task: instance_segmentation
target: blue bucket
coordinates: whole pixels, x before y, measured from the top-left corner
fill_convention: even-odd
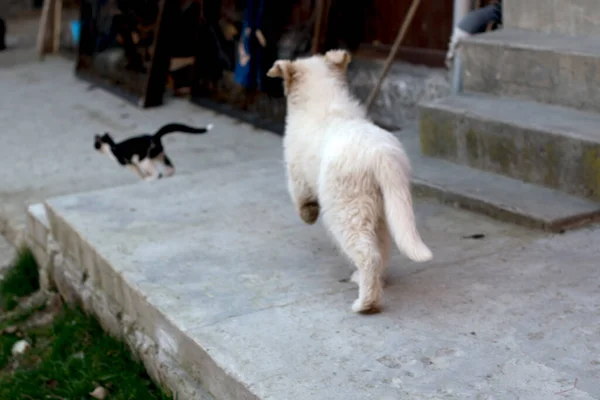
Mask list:
[[[73,43],[77,46],[79,43],[80,35],[81,25],[79,20],[71,20],[70,23],[71,32]]]

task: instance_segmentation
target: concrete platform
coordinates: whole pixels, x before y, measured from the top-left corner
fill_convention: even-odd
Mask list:
[[[600,78],[600,42],[593,36],[574,37],[566,35],[504,29],[493,32],[474,36],[463,41],[464,90],[474,92],[504,96],[550,104],[565,106],[588,111],[600,112],[600,87],[597,83]]]
[[[568,108],[506,98],[477,95],[457,95],[420,105],[420,134],[424,154],[487,171],[497,173],[527,182],[561,190],[571,194],[600,201],[600,130],[600,114],[584,112]]]
[[[511,398],[544,399],[559,398],[592,399],[600,397],[600,317],[598,228],[549,237],[426,201],[418,201],[416,207],[421,233],[436,255],[432,263],[414,264],[395,253],[391,267],[383,314],[362,317],[349,311],[358,290],[347,279],[352,271],[319,226],[305,226],[294,213],[286,193],[281,163],[267,159],[165,180],[149,185],[140,184],[50,199],[46,204],[52,232],[73,268],[72,283],[87,288],[80,293],[103,293],[111,307],[114,327],[132,319],[132,327],[151,338],[155,351],[170,355],[171,370],[182,369],[216,399],[347,399],[498,399]],[[194,393],[179,398],[206,398]],[[468,238],[475,234],[485,235],[482,240]],[[171,381],[175,390],[182,381]],[[94,308],[101,302],[89,299]]]
[[[280,141],[267,132],[254,129],[195,106],[186,101],[168,99],[165,106],[155,109],[141,110],[110,94],[76,79],[73,73],[73,63],[61,58],[50,57],[41,63],[32,61],[0,70],[0,92],[7,95],[0,95],[0,125],[3,131],[3,141],[0,147],[0,169],[10,172],[0,174],[0,233],[16,243],[26,224],[25,209],[28,204],[40,202],[48,197],[134,183],[139,180],[134,174],[93,150],[93,133],[111,131],[117,141],[134,134],[153,132],[165,123],[180,122],[194,125],[215,124],[215,129],[209,134],[197,136],[176,133],[165,137],[164,142],[167,152],[177,168],[177,174],[186,174],[255,159],[273,159],[281,155]],[[0,56],[0,66],[5,59],[11,60],[14,54],[2,52]]]

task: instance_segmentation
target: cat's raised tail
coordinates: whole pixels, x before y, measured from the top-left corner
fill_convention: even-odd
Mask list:
[[[199,128],[188,126],[183,124],[175,123],[171,123],[165,125],[158,130],[153,136],[156,139],[161,139],[165,135],[171,133],[178,132],[194,134],[201,134],[205,133],[209,131],[213,128],[213,124],[209,124],[205,127]]]

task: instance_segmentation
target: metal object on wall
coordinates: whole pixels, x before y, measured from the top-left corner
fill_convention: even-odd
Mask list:
[[[452,80],[451,89],[452,93],[458,93],[462,91],[462,58],[459,50],[457,52],[454,59],[452,71]],[[454,0],[453,19],[453,27],[456,28],[461,20],[470,10],[470,0]]]

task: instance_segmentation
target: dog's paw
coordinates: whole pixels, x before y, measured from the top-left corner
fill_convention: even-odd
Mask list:
[[[365,302],[359,298],[354,301],[352,307],[352,311],[356,313],[367,314],[376,314],[381,312],[381,306],[379,303],[369,302]]]
[[[320,205],[316,202],[309,202],[311,203],[306,203],[301,206],[299,212],[300,217],[305,223],[310,224],[314,224],[317,220],[319,216],[320,210]]]

